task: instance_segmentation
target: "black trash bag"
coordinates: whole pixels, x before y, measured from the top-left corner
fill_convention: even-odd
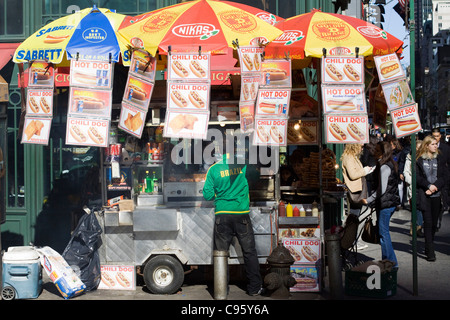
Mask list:
[[[101,240],[100,236],[102,231],[101,227],[92,209],[90,213],[86,213],[81,217],[77,226],[73,233],[71,238],[62,255],[62,256],[77,274],[86,286],[86,291],[96,290],[101,280],[100,261],[98,250],[101,244]]]

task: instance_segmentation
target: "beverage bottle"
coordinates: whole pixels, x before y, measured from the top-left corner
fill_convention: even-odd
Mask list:
[[[152,185],[152,189],[153,193],[158,193],[158,179],[157,179],[154,171],[153,170]]]
[[[317,217],[318,217],[319,214],[318,205],[316,201],[314,201],[312,205],[312,216]]]
[[[282,217],[286,216],[286,210],[285,205],[283,201],[280,201],[278,208],[278,215],[280,216],[284,216]]]
[[[145,192],[147,193],[151,193],[153,191],[151,178],[149,174],[149,171],[146,171],[145,184]]]
[[[292,217],[293,215],[293,209],[291,204],[289,202],[286,208],[286,216],[288,217]]]

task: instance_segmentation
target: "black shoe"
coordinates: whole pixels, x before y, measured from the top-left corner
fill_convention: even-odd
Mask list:
[[[426,260],[430,262],[432,262],[436,261],[436,256],[434,255],[430,255],[426,257]]]
[[[264,288],[260,288],[257,292],[253,293],[249,293],[250,296],[261,296],[265,294],[266,293],[266,289]]]
[[[418,229],[416,233],[417,237],[423,238],[424,236],[424,234],[421,227],[420,229]]]

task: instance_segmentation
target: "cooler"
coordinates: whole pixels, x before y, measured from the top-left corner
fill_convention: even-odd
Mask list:
[[[37,298],[41,292],[42,286],[42,271],[39,254],[32,246],[24,246],[20,247],[10,247],[7,252],[4,252],[2,260],[3,273],[2,278],[3,285],[1,295],[4,300]]]

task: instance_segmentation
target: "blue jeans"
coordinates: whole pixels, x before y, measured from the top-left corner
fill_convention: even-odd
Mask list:
[[[244,262],[248,284],[247,288],[249,295],[258,292],[262,286],[262,278],[260,272],[260,268],[256,248],[254,234],[252,224],[248,214],[220,214],[215,216],[214,233],[214,250],[228,251],[231,243],[234,236],[236,236],[243,253]]]
[[[391,217],[395,211],[396,207],[381,209],[378,219],[380,220],[378,222],[380,238],[380,242],[382,254],[382,259],[387,259],[394,262],[396,267],[398,267],[398,263],[396,257],[392,244],[389,229],[389,225]]]

